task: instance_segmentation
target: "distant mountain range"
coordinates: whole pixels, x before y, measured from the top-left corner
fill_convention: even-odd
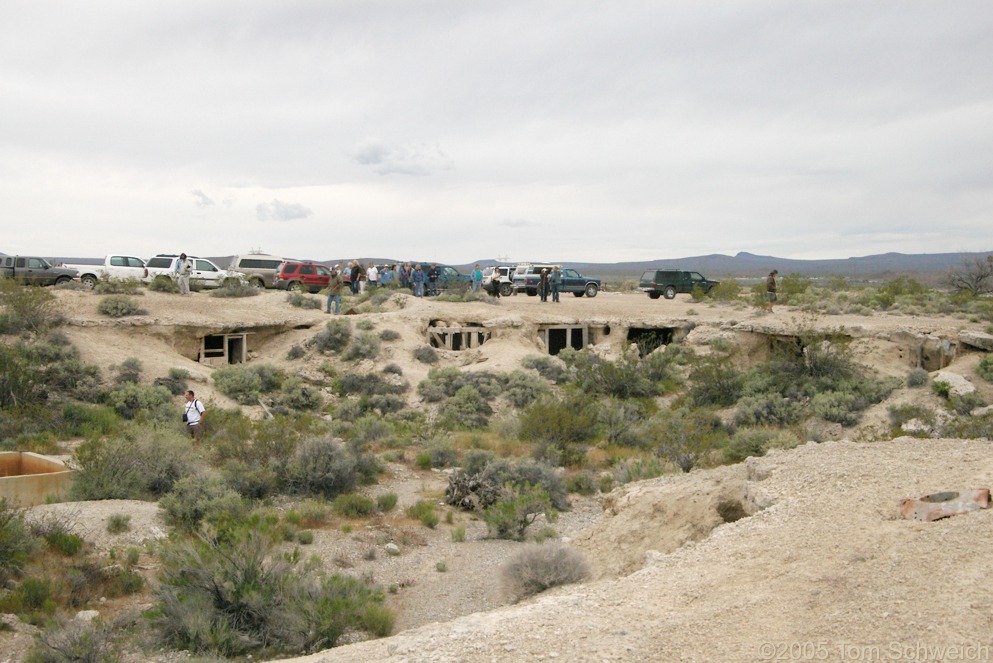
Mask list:
[[[565,260],[551,261],[572,267],[587,275],[609,278],[637,278],[646,269],[667,267],[697,271],[711,278],[731,277],[748,278],[765,277],[772,269],[778,269],[781,275],[798,274],[813,277],[835,275],[865,279],[883,279],[903,275],[913,275],[920,278],[936,277],[962,265],[964,261],[993,255],[993,251],[925,254],[889,253],[842,259],[802,260],[757,255],[741,251],[733,256],[714,254],[691,257],[611,263],[576,262]],[[86,264],[97,264],[103,262],[101,258],[55,257],[46,256],[50,261]],[[452,265],[463,272],[471,271],[474,265],[488,266],[502,263],[494,259],[481,259],[472,263]],[[396,259],[382,258],[358,258],[364,265],[397,263]],[[227,266],[233,256],[208,257],[222,268]],[[353,259],[319,260],[325,265],[346,264]]]

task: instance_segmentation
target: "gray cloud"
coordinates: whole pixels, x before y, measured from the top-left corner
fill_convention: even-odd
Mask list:
[[[306,218],[313,215],[313,211],[299,203],[286,203],[275,198],[271,203],[265,203],[259,204],[256,208],[257,218],[261,221],[289,221]]]
[[[196,198],[196,205],[201,208],[203,208],[215,205],[215,202],[210,198],[201,190],[196,189],[190,192]]]
[[[355,149],[351,156],[355,163],[365,166],[370,166],[375,173],[382,175],[398,174],[405,175],[427,175],[433,172],[452,168],[452,162],[439,146],[427,144],[411,144],[389,145],[376,139],[369,139]]]

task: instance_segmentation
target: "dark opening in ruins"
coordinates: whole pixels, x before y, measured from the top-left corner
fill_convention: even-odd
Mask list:
[[[671,327],[647,328],[632,327],[628,329],[627,340],[638,347],[639,352],[639,356],[644,357],[660,347],[670,344],[674,340],[676,329]]]
[[[202,337],[198,360],[202,363],[213,365],[238,364],[247,361],[247,333],[234,333],[230,334],[223,334],[209,335]]]
[[[478,347],[488,340],[491,334],[490,330],[477,323],[465,323],[459,326],[436,326],[434,321],[428,329],[428,341],[432,347],[458,351]]]
[[[550,355],[556,355],[565,348],[571,348],[578,351],[584,349],[589,343],[589,329],[585,326],[575,326],[558,325],[554,326],[544,326],[539,328],[538,332]]]

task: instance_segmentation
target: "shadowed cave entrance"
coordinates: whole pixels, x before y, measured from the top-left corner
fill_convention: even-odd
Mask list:
[[[644,357],[661,347],[672,343],[675,337],[676,328],[670,327],[629,327],[627,334],[627,340],[638,347],[640,357]]]

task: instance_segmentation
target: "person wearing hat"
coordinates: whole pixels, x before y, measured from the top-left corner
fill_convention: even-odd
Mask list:
[[[189,283],[189,278],[193,268],[192,260],[189,259],[185,253],[181,253],[177,262],[176,271],[178,275],[179,293],[183,296],[189,296],[190,292]]]
[[[776,277],[778,274],[778,270],[774,269],[770,273],[767,278],[766,283],[767,304],[766,309],[771,312],[774,304],[778,300],[777,291],[777,286]]]
[[[331,271],[329,283],[321,292],[327,296],[326,311],[328,315],[332,312],[332,302],[334,306],[334,315],[340,314],[341,298],[341,293],[344,286],[344,282],[341,274],[339,271],[339,265],[335,264]]]

